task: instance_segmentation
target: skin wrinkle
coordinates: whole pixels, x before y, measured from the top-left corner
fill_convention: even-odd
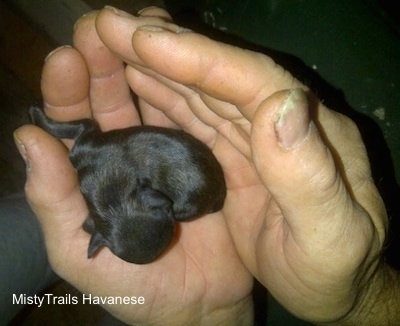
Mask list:
[[[172,17],[165,11],[155,6],[150,6],[140,10],[137,12],[137,16],[146,17],[156,17],[161,19],[168,23],[173,23]]]
[[[162,273],[160,284],[162,285],[160,287],[156,286],[155,288],[155,292],[153,295],[153,297],[151,301],[150,299],[150,304],[151,304],[150,308],[148,312],[148,316],[150,316],[153,314],[153,310],[155,309],[154,305],[156,301],[157,303],[157,297],[163,288],[164,281],[164,277],[165,275],[163,271]],[[147,318],[143,319],[145,320],[149,319]],[[147,286],[146,287],[147,289]]]
[[[303,291],[296,291],[298,292],[305,293],[302,295],[303,299],[297,299],[298,302],[302,302],[300,301],[303,300],[309,299],[310,296],[314,296],[316,293],[318,298],[319,297],[321,296],[317,294],[323,294],[325,296],[325,292],[320,292],[318,291],[319,287],[311,286],[307,280],[304,283],[304,277],[302,277],[304,273],[304,271],[301,273],[297,273],[298,268],[291,266],[293,265],[289,263],[288,259],[286,259],[286,265],[290,268],[292,277],[286,277],[284,272],[280,274],[286,281],[285,283],[290,286],[291,290],[289,290],[289,292],[297,289],[298,290],[299,285],[303,286]],[[300,318],[303,319],[304,317],[300,315],[296,315]],[[349,306],[348,310],[352,309]],[[298,281],[300,282],[296,282],[296,278]],[[284,257],[288,257],[290,256],[286,256]],[[308,277],[309,273],[307,273]]]
[[[266,61],[265,66],[269,66],[272,61],[273,66],[270,70],[274,70],[278,69],[283,71],[283,78],[281,79],[286,79],[288,76],[291,80],[291,87],[289,88],[286,86],[283,88],[278,84],[272,87],[271,87],[270,83],[274,81],[265,80],[258,87],[258,89],[254,91],[253,95],[244,103],[240,105],[236,104],[240,111],[248,121],[252,122],[253,118],[261,103],[273,93],[282,89],[290,89],[301,88],[307,90],[307,88],[299,82],[288,72],[281,67],[276,64],[272,59],[261,54],[255,54],[263,60]]]
[[[73,196],[77,194],[73,193],[77,190],[78,186],[74,185],[68,192],[63,192],[63,196],[60,199],[51,201],[46,200],[48,201],[45,203],[46,208],[52,210],[54,206],[55,207],[57,211],[58,207],[62,206]],[[25,188],[27,193],[34,193],[35,184],[33,184],[31,179],[29,177],[26,183]],[[28,147],[30,151],[35,151],[34,147],[39,147],[40,145],[33,139],[32,139],[30,144],[26,146]],[[75,172],[75,176],[76,178],[76,174]],[[34,168],[34,166],[31,167]],[[43,176],[40,177],[43,178]],[[29,156],[29,151],[28,154]]]
[[[184,289],[182,293],[182,297],[181,298],[183,302],[188,288],[187,280],[188,270],[187,257],[187,253],[184,248],[181,249],[185,252],[184,259],[184,271],[183,288]]]
[[[354,184],[356,185],[363,181],[365,177],[364,176],[370,174],[368,164],[358,164],[362,168],[355,167],[350,163],[346,161],[346,167],[341,168],[342,174],[341,173],[342,179],[345,183],[348,191],[352,198],[355,200],[361,199]],[[342,118],[342,116],[338,116],[342,119],[342,124],[349,124],[353,125],[353,122],[346,118]],[[330,146],[331,152],[336,153],[334,156],[337,166],[339,154]],[[356,174],[353,172],[359,170],[360,172]],[[359,137],[359,135],[356,131],[355,136]],[[360,149],[364,148],[362,145]],[[360,171],[365,170],[364,173]],[[368,179],[371,180],[370,176]],[[378,229],[380,227],[377,225]]]
[[[250,135],[251,126],[245,118],[241,115],[236,118],[229,117],[227,116],[235,107],[229,103],[221,101],[217,102],[215,99],[214,101],[207,95],[200,93],[200,96],[203,102],[203,106],[208,109],[210,106],[214,107],[218,107],[214,113],[223,120],[217,121],[219,122],[214,122],[215,118],[208,123],[207,124],[213,127],[228,139],[237,129],[237,134],[241,134],[240,129],[241,127],[247,135]],[[219,106],[228,107],[229,105],[229,110],[222,111]],[[195,110],[192,108],[194,113],[195,112],[200,110]],[[235,142],[231,142],[234,146],[235,146]],[[203,118],[202,121],[206,123]],[[238,146],[239,148],[242,146]]]
[[[126,99],[126,100],[119,102],[115,102],[105,107],[102,107],[101,110],[96,112],[96,116],[102,116],[102,120],[104,116],[115,114],[115,112],[125,111],[124,110],[125,108],[130,109],[131,106],[130,99]],[[134,125],[139,125],[139,120],[138,122]],[[131,122],[130,125],[132,125]]]
[[[237,127],[237,125],[232,123],[228,121],[224,122],[226,123],[221,124],[218,126],[214,127],[217,131],[227,139],[228,139],[231,144],[237,149],[247,158],[251,158],[251,148],[247,144],[251,141],[245,139],[241,136],[240,127]],[[237,135],[235,136],[232,135]]]
[[[195,92],[194,91],[183,95],[186,99],[187,105],[190,107],[193,114],[197,116],[199,120],[201,120],[205,125],[213,127],[221,122],[225,122],[225,120],[216,113],[209,109],[209,107],[201,93]]]
[[[290,239],[294,241],[293,243],[295,243],[297,248],[301,250],[306,255],[308,255],[309,250],[313,251],[315,246],[307,248],[303,248],[297,243],[302,243],[302,242],[301,238],[298,242],[296,239],[296,231],[292,229],[292,231],[287,233],[290,234]],[[334,240],[333,238],[330,242],[334,243],[333,244],[332,246],[327,246],[330,248],[336,246],[337,242],[338,242],[336,238]],[[339,205],[339,207],[343,207],[340,204],[331,204],[332,209],[334,209]],[[338,232],[338,236],[336,237],[340,238],[344,233],[342,232]],[[336,225],[336,221],[332,220],[332,223],[335,223]],[[285,225],[288,227],[290,227],[289,223]],[[344,214],[342,215],[346,215],[347,216],[348,215]],[[318,227],[317,230],[318,231],[319,231]],[[289,254],[290,252],[286,253]]]
[[[119,103],[123,103],[122,107],[126,105],[129,107],[133,106],[131,99],[131,95],[128,83],[124,80],[125,78],[125,70],[122,66],[121,68],[109,74],[102,76],[90,76],[91,90],[91,94],[90,94],[92,105],[96,107],[101,106],[101,113],[107,111],[115,110],[114,107],[118,107]],[[100,100],[95,101],[94,95],[102,91],[103,88],[109,88],[109,84],[113,85],[115,79],[124,79],[123,85],[119,85],[118,89],[114,90],[118,92],[118,101],[114,101],[110,104],[104,101],[104,96],[101,96]],[[95,111],[100,111],[97,107]],[[106,106],[103,105],[106,104]]]
[[[210,114],[207,107],[203,101],[198,93],[192,90],[188,89],[187,91],[183,91],[179,92],[181,96],[183,96],[184,99],[186,103],[186,106],[191,108],[195,116],[204,123],[204,124],[209,125],[209,123],[205,122],[204,114]],[[199,117],[200,114],[203,114],[203,118]],[[212,112],[211,114],[214,118],[215,116]]]
[[[189,130],[194,129],[193,126],[199,124],[201,124],[202,126],[200,127],[203,127],[203,124],[201,120],[196,116],[193,116],[192,119],[180,123],[181,127],[182,125],[182,130]],[[186,104],[183,99],[182,101],[179,101],[178,105],[173,108],[168,112],[173,113],[171,112],[175,111],[179,112],[180,110],[179,106],[186,106]]]
[[[201,266],[190,252],[184,247],[183,246],[183,250],[185,253],[184,258],[185,256],[185,276],[187,276],[188,275],[187,268],[190,265],[187,263],[187,259],[190,259],[193,263],[196,268],[196,270],[200,273],[201,277],[201,282],[205,284],[207,284],[206,277],[205,277],[202,269]],[[199,299],[200,298],[204,298],[206,292],[207,286],[206,286],[201,294],[198,294]],[[188,289],[186,285],[184,292],[184,294],[189,293],[190,293],[190,288],[187,292],[186,290]]]
[[[189,89],[187,88],[184,96],[183,94],[183,90],[181,86],[179,90],[173,88],[177,94],[176,101],[163,108],[163,112],[169,117],[173,117],[175,116],[174,112],[178,112],[182,111],[182,108],[187,109],[187,99],[185,99],[185,96],[189,96]],[[184,121],[180,120],[179,123],[182,127],[183,130],[187,130],[197,123],[199,122],[203,123],[198,118],[198,117],[192,114],[192,117],[190,121]],[[157,75],[155,79],[161,82],[167,80],[166,78]],[[169,85],[175,83],[168,80]],[[179,85],[176,82],[175,85]],[[145,74],[147,72],[142,72]],[[155,76],[150,76],[153,77]]]
[[[68,272],[69,271],[65,272],[65,261],[64,257],[58,257],[55,255],[48,257],[50,265],[51,265],[52,269],[59,277],[64,278],[64,275],[68,273]],[[74,251],[73,244],[72,245],[70,241],[59,241],[63,238],[59,238],[57,242],[58,247],[62,242],[64,244],[65,256],[65,257],[69,257],[74,255],[69,254]],[[71,275],[72,279],[77,279],[77,276]],[[65,234],[66,239],[68,239],[69,235],[70,234]],[[43,230],[44,232],[48,231],[44,228]],[[48,245],[46,242],[46,246]]]
[[[202,110],[196,109],[196,107],[205,105],[201,98],[199,97],[198,93],[193,90],[189,87],[180,85],[175,82],[168,79],[162,76],[156,75],[156,80],[163,82],[167,82],[171,86],[173,90],[179,94],[179,99],[175,104],[171,105],[169,109],[164,108],[163,111],[166,115],[172,118],[174,117],[174,111],[180,111],[188,106],[195,110],[192,112],[206,112],[209,110]],[[211,125],[199,116],[193,115],[197,118],[193,118],[190,122],[184,122],[180,119],[180,124],[182,125],[184,130],[188,130],[193,127],[195,123],[199,122],[203,124],[202,129],[206,125]],[[213,136],[209,135],[209,139],[202,138],[201,140],[207,144],[212,148],[215,141]],[[198,106],[195,102],[199,102]],[[204,130],[201,131],[204,133]]]
[[[65,203],[66,202],[75,195],[77,195],[73,193],[77,190],[77,188],[75,185],[72,189],[65,193],[64,191],[62,198],[57,200],[49,201],[46,202],[43,206],[47,208],[49,210],[55,210],[60,209],[57,207],[62,207]],[[27,181],[25,189],[29,193],[30,193],[34,192],[34,188],[32,188],[31,183]],[[62,210],[65,211],[65,209]]]
[[[62,117],[69,115],[75,114],[80,117],[84,117],[91,118],[90,111],[87,110],[81,105],[87,103],[87,106],[89,106],[89,101],[87,97],[74,104],[66,106],[62,105],[53,105],[47,102],[44,102],[45,111],[49,116],[50,117],[55,118],[55,113],[53,110],[59,111],[61,112],[57,112],[57,119],[59,121],[63,121]],[[71,118],[71,120],[75,120],[75,118]],[[75,109],[80,109],[76,112]],[[59,115],[60,117],[59,119],[58,117]]]
[[[148,102],[143,98],[139,96],[138,100],[140,113],[142,122],[144,125],[149,124],[157,126],[163,126],[168,128],[177,129],[181,129],[177,124],[164,114]],[[150,115],[153,118],[149,121],[147,120]]]
[[[103,75],[98,73],[94,74],[91,73],[90,76],[90,81],[107,80],[108,78],[112,79],[113,78],[120,73],[122,74],[120,75],[125,75],[125,67],[122,63],[121,66],[117,69],[116,70]]]
[[[325,251],[324,255],[327,257],[333,257],[336,251],[336,247],[335,247],[338,242],[337,239],[332,239],[331,241],[330,239],[331,245],[324,245],[325,249],[323,250]],[[352,234],[354,229],[351,225],[355,223],[348,224],[350,223],[345,223],[347,224],[342,226],[343,231],[337,232],[338,236],[338,238],[340,238],[339,234],[345,235]],[[328,272],[326,277],[330,279],[333,277],[331,276],[340,275],[340,279],[347,278],[347,275],[344,275],[342,271],[345,269],[341,266],[337,266],[340,268],[341,273],[339,273],[332,271]],[[310,271],[311,269],[314,274],[320,274],[320,272],[316,266],[310,266]],[[357,263],[353,261],[354,254],[350,254],[349,260],[346,260],[352,264]],[[297,245],[297,248],[301,250],[305,255],[309,255],[309,254],[308,250],[304,251],[301,247]],[[354,242],[355,246],[361,242],[355,241]],[[347,268],[347,270],[351,270],[354,271],[353,267],[352,269]],[[296,243],[297,244],[296,240],[294,243]],[[354,250],[354,247],[351,249]],[[295,240],[295,238],[292,239]],[[331,274],[333,275],[328,275]]]
[[[270,223],[267,227],[268,221],[264,218],[259,218],[255,220],[260,222],[258,223],[253,223],[251,229],[250,234],[252,239],[254,239],[253,243],[254,247],[254,248],[261,247],[256,244],[262,242],[262,235],[265,231],[265,229],[270,228],[271,224]],[[263,205],[260,205],[259,212],[255,214],[258,216],[263,216],[265,210],[270,204],[272,200],[272,196],[267,196]],[[278,219],[277,218],[275,223],[282,223],[282,221]],[[261,228],[259,225],[260,223],[262,226]],[[256,267],[259,269],[259,266]],[[250,242],[249,245],[250,247]]]
[[[197,65],[195,65],[200,67],[200,71],[204,71],[208,72],[204,75],[202,75],[202,78],[196,82],[192,84],[195,88],[199,90],[203,89],[203,85],[206,85],[213,76],[214,68],[216,66],[215,62],[219,63],[221,59],[220,57],[216,58],[213,56],[197,56]],[[211,61],[209,60],[212,59]]]
[[[284,285],[285,283],[285,288],[289,287],[290,288],[285,290],[285,291],[290,293],[294,291],[293,290],[297,289],[299,285],[298,284],[294,285],[292,285],[292,283],[294,279],[294,277],[290,276],[288,277],[284,271],[279,273],[279,278],[283,278],[285,280]],[[258,262],[258,270],[260,274],[258,275],[262,275],[262,279],[268,279],[268,276],[263,274],[263,268],[260,264],[260,262]],[[271,293],[278,302],[281,302],[281,299],[278,293],[271,292]],[[286,259],[286,266],[288,266],[291,270],[293,273],[293,268],[288,264]],[[281,270],[281,269],[278,264],[277,266],[276,264],[276,270]],[[300,284],[303,285],[304,287],[304,284]]]
[[[364,193],[368,194],[367,190],[362,191],[362,193],[357,192],[357,197],[359,206],[363,208],[369,215],[375,227],[375,231],[377,232],[378,242],[382,244],[385,243],[387,235],[389,224],[388,220],[383,221],[378,218],[377,214],[372,214],[369,212],[374,212],[373,207],[380,207],[386,211],[386,208],[372,180],[368,181],[363,181],[368,184],[369,187],[372,187],[375,194],[374,200],[369,199],[367,200],[364,199],[365,196]]]
[[[229,102],[228,102],[214,98],[200,90],[196,90],[200,96],[200,97],[209,111],[213,113],[215,116],[220,118],[224,120],[229,120],[233,122],[238,121],[238,122],[244,119],[243,115],[239,112],[237,107]]]
[[[189,96],[193,91],[185,86],[179,86],[178,84],[163,77],[150,75],[145,75],[149,72],[142,72],[140,67],[139,70],[142,75],[139,75],[131,70],[128,73],[128,80],[131,86],[138,96],[144,95],[145,98],[150,101],[155,100],[152,98],[148,98],[147,94],[142,94],[141,86],[143,83],[143,76],[148,84],[148,78],[154,78],[155,81],[160,82],[166,82],[172,85],[172,88],[176,95],[169,101],[167,107],[163,102],[162,112],[170,119],[179,123],[182,127],[182,129],[187,130],[192,129],[192,133],[205,143],[211,148],[213,148],[216,140],[215,139],[216,132],[212,128],[208,128],[207,136],[204,137],[206,125],[195,115],[189,111],[186,110],[188,104],[184,96]],[[185,109],[185,118],[189,118],[187,111],[191,113],[190,116],[192,120],[188,121],[182,120],[182,116],[181,112]],[[150,102],[151,106],[157,107],[159,104]],[[199,135],[193,130],[197,130],[201,131]],[[198,127],[194,127],[192,127],[198,123]],[[146,93],[147,89],[144,90]],[[139,85],[139,88],[136,86]]]

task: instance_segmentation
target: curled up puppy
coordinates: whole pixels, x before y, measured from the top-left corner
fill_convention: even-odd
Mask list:
[[[75,143],[70,153],[70,159],[78,174],[81,191],[88,205],[89,214],[83,226],[84,230],[91,234],[87,257],[92,258],[101,247],[106,246],[117,256],[128,262],[142,264],[152,262],[164,252],[174,238],[176,222],[190,220],[222,209],[226,194],[226,187],[222,168],[208,147],[200,141],[183,131],[151,126],[140,126],[106,132],[102,132],[94,120],[86,119],[63,123],[50,120],[39,107],[30,107],[29,112],[32,122],[55,137],[75,139]]]

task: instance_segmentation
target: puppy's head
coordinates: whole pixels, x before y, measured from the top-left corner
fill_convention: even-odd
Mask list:
[[[168,246],[174,237],[175,223],[172,207],[172,201],[160,192],[148,187],[141,187],[132,198],[130,198],[121,204],[122,207],[111,207],[105,211],[101,212],[97,211],[95,213],[91,212],[91,218],[85,224],[86,228],[92,235],[89,245],[88,252],[88,257],[91,258],[101,247],[106,246],[118,257],[128,262],[139,264],[149,263],[161,255]]]

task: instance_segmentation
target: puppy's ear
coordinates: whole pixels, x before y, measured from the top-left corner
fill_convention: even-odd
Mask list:
[[[90,234],[92,234],[93,233],[95,229],[95,225],[94,220],[90,217],[92,216],[88,216],[85,221],[82,227],[83,227],[84,231],[85,231]]]
[[[169,210],[171,209],[173,204],[172,200],[161,192],[156,190],[149,187],[142,187],[139,192],[139,199],[142,204],[155,209],[164,209]]]
[[[102,247],[106,245],[106,243],[103,237],[98,231],[94,230],[93,230],[88,249],[88,258],[92,258],[97,251]]]

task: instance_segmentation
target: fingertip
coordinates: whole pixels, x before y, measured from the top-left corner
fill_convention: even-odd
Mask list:
[[[23,134],[23,129],[26,127],[20,127],[14,131],[13,136],[15,144],[21,156],[25,163],[26,167],[26,171],[29,171],[30,169],[30,163],[25,146],[24,142],[21,139],[21,137],[19,133],[22,132]]]
[[[154,7],[143,10],[141,15],[135,16],[112,7],[107,6],[99,12],[96,18],[95,25],[98,35],[104,44],[115,54],[125,62],[129,64],[141,64],[141,62],[132,46],[132,38],[137,30],[142,26],[151,26],[180,31],[184,30],[176,25],[172,24],[167,13],[161,9],[157,9]]]
[[[306,92],[300,88],[285,90],[276,92],[261,103],[255,114],[253,121],[253,135],[257,144],[258,142],[257,137],[264,137],[266,133],[270,133],[278,146],[283,150],[291,151],[307,137],[310,129],[310,108],[308,98]]]
[[[289,92],[288,96],[284,102],[275,122],[274,127],[278,143],[283,149],[292,150],[301,144],[302,141],[306,139],[310,131],[310,127],[311,125],[309,104],[306,93],[302,89],[298,88],[299,89],[294,89]]]
[[[46,62],[52,58],[54,54],[55,55],[58,51],[61,51],[65,49],[72,49],[72,46],[68,45],[63,45],[61,46],[60,46],[53,50],[46,56],[44,61]]]
[[[104,13],[109,13],[109,14],[121,17],[125,17],[127,18],[134,17],[133,15],[123,10],[122,10],[110,5],[106,5],[101,11]]]
[[[307,101],[305,96],[297,94],[300,91],[288,90],[282,90],[273,94],[262,102],[255,113],[252,125],[251,137],[251,141],[253,160],[261,178],[269,189],[273,191],[277,189],[276,194],[286,192],[290,193],[295,189],[300,189],[305,182],[306,184],[312,175],[312,171],[306,171],[302,170],[303,166],[311,167],[311,164],[302,164],[310,158],[309,151],[312,151],[309,146],[305,148],[300,148],[293,145],[296,141],[295,134],[299,124],[304,123],[304,117],[309,115],[302,111],[308,111]]]
[[[33,125],[26,125],[17,129],[14,133],[17,145],[23,147],[30,165],[25,186],[25,192],[27,200],[38,219],[41,225],[46,244],[49,261],[55,271],[60,273],[68,255],[66,249],[70,250],[72,245],[76,246],[83,253],[78,256],[82,262],[86,261],[85,256],[88,240],[88,236],[81,228],[84,220],[88,213],[86,204],[80,191],[76,173],[68,157],[68,152],[61,142],[54,138],[38,127]]]
[[[167,11],[162,8],[155,6],[148,6],[150,7],[146,7],[138,11],[137,15],[139,16],[146,17],[158,17],[166,21],[167,22],[171,22],[173,21],[172,17]]]
[[[73,27],[74,31],[75,31],[83,26],[84,26],[88,24],[93,24],[96,19],[97,16],[100,11],[98,10],[93,10],[81,16],[75,23]]]
[[[277,121],[279,114],[279,112],[290,94],[290,90],[281,90],[271,95],[261,102],[255,113],[253,117],[251,134],[252,144],[256,148],[260,147],[261,152],[268,147],[275,146],[277,145],[277,139],[274,126]],[[259,159],[256,155],[255,160]]]
[[[63,146],[59,141],[59,140],[47,133],[42,129],[34,125],[29,124],[20,127],[14,131],[14,137],[17,141],[23,145],[29,154],[35,157],[45,153],[40,150],[47,150],[51,151],[56,150],[56,155],[59,152],[58,147],[63,148],[61,151],[67,155],[66,150]],[[50,147],[50,149],[46,148]]]
[[[75,170],[69,160],[67,149],[59,140],[53,137],[38,127],[33,125],[26,125],[15,130],[14,136],[18,149],[29,167],[27,175],[27,180],[25,188],[27,196],[30,201],[39,204],[47,204],[57,202],[63,198],[76,187],[77,182]]]
[[[136,55],[132,48],[131,41],[132,36],[138,24],[138,18],[110,6],[106,6],[97,14],[95,22],[95,27],[98,35],[101,40],[112,52],[116,54],[126,62],[133,62],[137,61]]]
[[[89,74],[84,59],[78,51],[69,46],[63,46],[55,50],[48,55],[43,66],[41,82],[41,88],[44,102],[49,104],[51,106],[67,106],[74,105],[83,101],[88,96],[89,88]]]
[[[150,25],[146,24],[137,28],[132,37],[132,46],[140,60],[147,66],[159,73],[179,83],[195,85],[200,84],[203,77],[208,71],[210,61],[208,56],[203,56],[204,52],[212,51],[207,37],[199,34],[191,33],[186,29],[173,24],[161,25]],[[211,52],[211,61],[214,55]],[[189,38],[184,37],[190,34]]]
[[[310,118],[310,100],[303,90],[296,89],[294,90],[286,90],[275,93],[263,102],[261,104],[254,117],[251,138],[253,159],[259,175],[266,187],[276,199],[280,206],[288,212],[298,212],[303,211],[304,202],[307,197],[307,204],[316,207],[321,207],[335,200],[335,195],[348,196],[343,184],[336,163],[328,146],[320,135],[319,130]],[[344,192],[338,193],[339,188]]]
[[[96,30],[96,19],[99,11],[94,11],[80,18],[75,25],[73,41],[74,46],[82,55],[86,61],[90,76],[93,78],[100,78],[111,74],[123,67],[123,62],[108,49],[101,40]]]

